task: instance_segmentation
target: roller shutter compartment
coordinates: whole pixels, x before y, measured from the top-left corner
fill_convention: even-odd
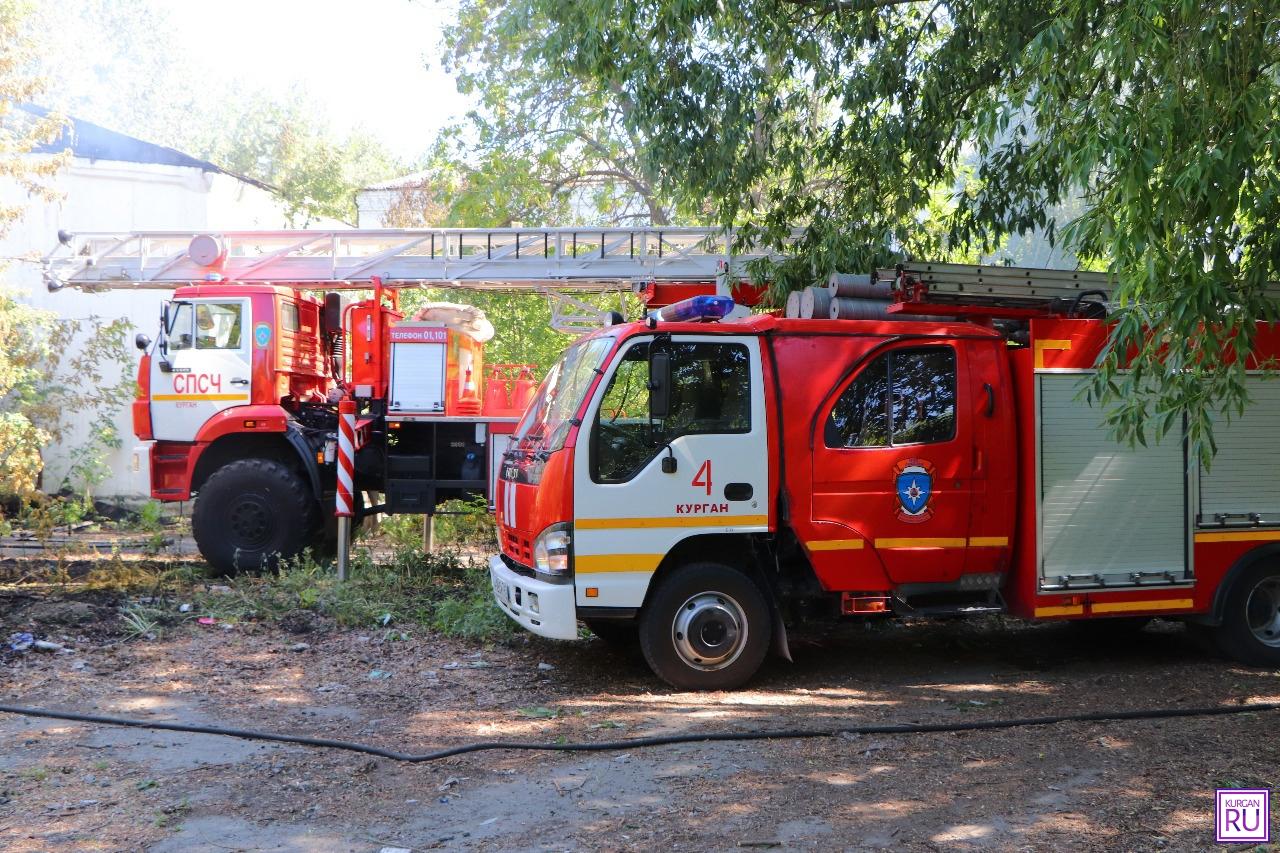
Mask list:
[[[1102,422],[1104,411],[1077,399],[1081,374],[1042,374],[1038,376],[1039,407],[1040,565],[1042,589],[1118,587],[1175,583],[1189,580],[1185,449],[1180,434],[1169,434],[1159,444],[1132,447],[1113,441]]]

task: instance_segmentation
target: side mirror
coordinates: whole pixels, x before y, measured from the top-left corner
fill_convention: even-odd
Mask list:
[[[135,337],[135,347],[139,350],[144,352],[151,346],[151,338],[144,333],[139,332]]]
[[[651,352],[649,360],[649,416],[651,420],[663,420],[670,414],[672,370],[670,353],[663,351]]]

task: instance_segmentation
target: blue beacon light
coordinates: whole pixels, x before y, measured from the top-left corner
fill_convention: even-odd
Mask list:
[[[651,312],[650,317],[666,322],[710,320],[718,320],[728,315],[735,308],[732,297],[703,295],[680,301]]]

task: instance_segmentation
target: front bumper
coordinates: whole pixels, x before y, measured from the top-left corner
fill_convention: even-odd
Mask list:
[[[493,555],[489,562],[490,577],[495,598],[500,608],[526,629],[538,635],[553,639],[578,639],[574,584],[556,584],[524,576],[509,569],[499,556]]]

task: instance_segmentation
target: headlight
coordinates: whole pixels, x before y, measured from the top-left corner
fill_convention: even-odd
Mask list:
[[[561,577],[572,575],[572,526],[566,522],[549,526],[536,538],[533,551],[535,572]]]

